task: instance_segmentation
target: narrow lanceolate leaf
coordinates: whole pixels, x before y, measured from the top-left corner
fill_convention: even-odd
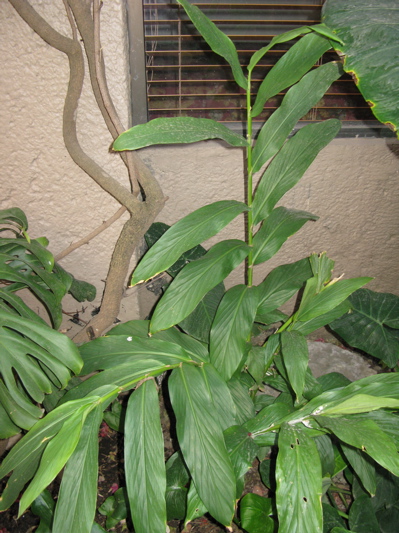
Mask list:
[[[386,397],[379,397],[366,394],[357,394],[352,397],[341,402],[334,403],[330,406],[327,406],[323,411],[323,415],[342,415],[364,413],[386,408],[391,409],[399,409],[399,399]]]
[[[170,342],[156,338],[149,337],[143,338],[132,335],[112,335],[108,337],[101,337],[85,344],[80,347],[80,351],[84,362],[84,366],[82,370],[83,376],[92,372],[104,369],[111,369],[117,367],[118,365],[131,362],[132,366],[137,362],[150,359],[158,361],[163,364],[175,364],[183,361],[187,362],[191,360],[190,355],[179,345],[174,342]]]
[[[249,340],[258,304],[258,295],[256,287],[248,287],[245,285],[238,285],[226,292],[219,306],[211,329],[210,338],[210,361],[224,379],[228,381],[237,369],[246,351],[246,345]]]
[[[21,498],[19,509],[19,517],[29,507],[32,502],[53,480],[65,465],[75,449],[78,443],[84,419],[92,406],[83,406],[67,419],[58,433],[50,441],[45,449],[38,469],[33,479]]]
[[[317,216],[307,212],[287,208],[280,206],[273,210],[263,223],[261,228],[256,234],[253,240],[253,260],[255,265],[268,260],[277,252],[288,238],[295,233],[309,220],[318,220]]]
[[[83,426],[78,444],[66,465],[63,475],[53,523],[53,530],[62,533],[74,533],[78,531],[82,533],[90,533],[95,516],[97,496],[98,464],[98,431],[102,420],[103,406],[98,404],[88,415]]]
[[[146,380],[131,396],[128,403],[125,424],[125,473],[131,513],[135,531],[139,533],[166,533],[166,503],[165,499],[166,483],[166,476],[164,460],[164,446],[162,430],[160,420],[159,403],[157,389],[153,380]]]
[[[246,473],[251,467],[259,449],[255,443],[251,435],[245,427],[241,426],[233,426],[225,430],[224,435],[226,445],[233,468],[237,479],[239,479],[246,474]]]
[[[134,285],[142,281],[145,281],[166,270],[186,251],[215,235],[241,213],[249,209],[246,204],[232,200],[212,203],[195,211],[182,219],[175,224],[167,231],[162,236],[151,248],[137,267],[133,275],[131,284]]]
[[[312,272],[308,258],[304,258],[294,263],[279,266],[270,272],[263,282],[258,286],[259,298],[259,304],[257,314],[261,316],[273,311],[287,301],[304,285],[305,281],[312,276]]]
[[[197,491],[204,504],[213,517],[225,526],[230,525],[234,513],[236,484],[233,469],[228,455],[219,421],[215,419],[213,402],[210,397],[200,369],[183,363],[179,368],[174,370],[169,380],[169,389],[172,406],[176,416],[177,424],[177,435],[184,458],[194,482]]]
[[[304,389],[306,372],[307,371],[309,358],[308,347],[306,339],[302,334],[296,331],[283,331],[280,336],[281,340],[281,346],[284,364],[286,369],[290,384],[294,391],[295,392],[297,401],[300,401]]]
[[[388,366],[393,367],[397,362],[399,355],[399,333],[392,328],[399,328],[399,299],[397,295],[386,293],[379,293],[366,289],[359,289],[349,297],[351,311],[329,325],[335,332],[351,346],[358,348],[375,357],[384,361]]]
[[[250,247],[240,240],[227,240],[219,243],[212,247],[205,256],[188,264],[181,270],[158,303],[151,321],[150,332],[154,333],[160,330],[168,328],[180,322],[192,312],[206,293],[218,284],[247,257]]]
[[[342,68],[339,63],[330,62],[308,73],[295,85],[286,94],[280,107],[271,116],[261,130],[257,141],[253,151],[253,171],[255,172],[261,169],[264,163],[274,156],[282,146],[298,120],[304,116],[321,98],[332,83],[342,75]]]
[[[295,83],[315,65],[320,57],[331,47],[329,40],[315,32],[304,36],[289,49],[273,67],[266,76],[259,88],[255,102],[251,112],[252,118],[257,116],[262,112],[265,102],[277,94]]]
[[[231,66],[234,78],[237,84],[245,90],[247,87],[247,81],[242,71],[239,61],[237,51],[233,43],[228,36],[219,30],[213,22],[208,19],[202,12],[201,10],[191,4],[186,0],[177,0],[184,8],[190,18],[201,35],[215,53],[223,57]]]
[[[330,311],[345,300],[350,294],[372,280],[370,277],[359,277],[361,278],[346,279],[332,282],[322,289],[321,291],[305,301],[305,298],[301,303],[300,307],[295,316],[295,319],[304,322]],[[302,305],[304,301],[306,302]]]
[[[171,118],[160,118],[154,119],[146,123],[135,126],[121,134],[115,141],[113,145],[113,150],[117,151],[130,150],[136,150],[145,147],[160,144],[173,144],[192,143],[215,138],[224,140],[230,145],[238,147],[245,147],[248,143],[243,137],[233,132],[225,126],[210,119],[187,117],[173,117]]]
[[[328,429],[341,440],[350,445],[360,449],[382,466],[397,476],[399,475],[399,456],[397,452],[395,444],[391,437],[381,430],[373,420],[361,419],[355,419],[351,417],[346,418],[342,417],[336,418],[320,416],[314,417],[320,425]]]
[[[222,430],[224,430],[237,423],[236,416],[236,408],[229,389],[226,383],[214,367],[210,364],[205,364],[200,368],[210,397],[213,402],[215,413],[219,420],[219,424]]]
[[[253,203],[253,211],[254,225],[258,223],[269,215],[282,196],[298,182],[317,155],[337,134],[341,125],[340,121],[333,119],[322,122],[308,125],[302,128],[290,139],[284,145],[268,166],[258,186]]]
[[[398,52],[399,40],[398,42],[399,22],[397,14],[397,2],[393,0],[353,0],[349,3],[345,0],[328,0],[323,9],[323,17],[326,23],[342,40],[344,44],[332,43],[338,52],[344,55],[344,70],[353,76],[356,84],[378,120],[388,125],[393,131],[397,131],[399,126],[399,111],[397,103],[399,95],[398,75],[399,69]]]
[[[369,456],[368,456],[362,451],[357,448],[341,443],[341,448],[346,458],[361,481],[364,488],[368,491],[371,496],[374,496],[376,492],[376,471],[375,466]]]
[[[277,484],[276,501],[279,523],[279,530],[283,532],[296,532],[319,533],[323,532],[321,499],[322,491],[322,479],[321,466],[317,448],[312,438],[307,435],[305,431],[285,423],[281,428],[278,441],[279,448],[276,466],[276,480]]]

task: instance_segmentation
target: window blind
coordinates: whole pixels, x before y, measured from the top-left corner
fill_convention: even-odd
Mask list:
[[[143,2],[148,108],[149,118],[177,116],[189,116],[212,119],[228,124],[241,124],[245,119],[245,92],[234,83],[229,65],[219,56],[213,53],[200,36],[180,5],[173,1],[161,0],[148,0]],[[190,2],[196,5],[225,33],[231,38],[237,48],[241,65],[245,68],[254,52],[268,43],[274,36],[300,26],[320,23],[323,0],[261,0],[244,2],[236,0],[207,1],[198,0]],[[308,122],[334,117],[346,122],[361,124],[376,120],[349,75],[345,75],[334,83],[319,103],[302,120]],[[275,46],[263,59],[254,71],[252,90],[254,94],[266,74],[290,45]],[[270,100],[256,122],[263,123],[278,106],[284,95],[283,93]],[[334,52],[329,52],[320,60],[320,64],[337,58]]]

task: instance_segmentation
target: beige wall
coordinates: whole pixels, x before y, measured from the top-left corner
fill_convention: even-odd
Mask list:
[[[50,49],[19,17],[6,0],[0,0],[0,58],[1,65],[0,104],[0,137],[1,193],[0,208],[19,206],[28,214],[32,237],[46,235],[50,240],[50,248],[55,254],[90,231],[116,211],[118,205],[71,162],[63,144],[61,133],[61,116],[68,75],[67,60],[60,52]],[[301,181],[282,201],[283,205],[312,212],[320,216],[319,222],[309,223],[296,235],[291,238],[267,266],[256,271],[256,281],[260,281],[268,270],[279,264],[293,261],[314,252],[327,251],[330,257],[336,260],[336,275],[344,272],[346,276],[372,275],[377,279],[369,286],[377,290],[399,293],[397,270],[399,252],[399,146],[391,141],[355,138],[335,140],[322,152]],[[147,148],[140,153],[159,179],[169,200],[159,219],[171,224],[191,210],[213,201],[228,198],[243,199],[244,189],[242,181],[243,155],[240,149],[229,148],[215,140],[188,146]],[[105,1],[102,12],[103,46],[111,91],[125,124],[129,107],[123,0]],[[91,156],[122,182],[126,183],[126,173],[117,156],[108,153],[110,137],[86,87],[78,118],[82,143]],[[71,254],[61,264],[74,274],[95,284],[101,293],[113,245],[121,226],[121,220],[89,244]],[[68,34],[68,26],[60,0],[34,0],[33,5],[60,30]],[[223,237],[243,237],[243,221],[239,219],[221,233]],[[136,302],[137,292],[133,290],[125,302],[131,316],[137,315]],[[69,311],[77,307],[72,300],[65,304]],[[243,280],[241,270],[231,280]]]

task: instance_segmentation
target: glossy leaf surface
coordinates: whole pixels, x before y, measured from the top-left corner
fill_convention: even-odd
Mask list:
[[[231,66],[234,78],[237,84],[245,90],[247,87],[247,80],[244,75],[240,64],[235,46],[228,36],[219,30],[213,22],[204,15],[200,9],[192,5],[186,0],[177,0],[184,8],[190,18],[201,35],[215,53],[223,57]]]
[[[156,118],[146,123],[137,125],[122,133],[113,143],[113,150],[117,151],[130,150],[135,150],[149,146],[163,144],[173,144],[192,143],[204,140],[213,139],[222,139],[232,146],[241,147],[247,146],[247,141],[241,136],[233,132],[225,126],[211,119],[187,117],[171,117],[167,118]]]
[[[228,381],[237,369],[242,359],[246,349],[246,345],[249,340],[255,315],[258,305],[258,294],[256,288],[243,285],[236,285],[225,294],[218,308],[212,327],[210,335],[210,361],[224,379]]]
[[[254,224],[258,224],[263,219],[269,216],[278,201],[289,190],[298,182],[317,155],[337,134],[340,128],[340,121],[333,119],[305,126],[298,131],[294,136],[287,141],[268,166],[261,179],[254,197],[253,210]]]
[[[287,208],[280,206],[273,210],[263,223],[261,228],[255,235],[253,242],[254,252],[253,250],[254,264],[259,264],[273,257],[288,238],[295,233],[309,220],[318,220],[317,216],[307,212]]]
[[[237,216],[248,209],[246,204],[240,202],[227,200],[214,203],[203,207],[197,210],[180,220],[175,224],[166,232],[162,236],[151,248],[137,267],[134,272],[131,284],[134,285],[142,281],[149,279],[166,270],[177,261],[182,254],[202,242],[215,235]]]
[[[323,20],[336,34],[343,42],[343,44],[332,43],[337,51],[345,56],[344,61],[344,69],[354,77],[357,86],[378,120],[389,125],[396,132],[399,125],[399,112],[397,103],[399,98],[399,62],[398,47],[399,19],[397,15],[397,2],[393,0],[353,0],[349,3],[345,0],[328,0],[323,9]]]
[[[276,466],[276,479],[277,483],[276,500],[279,522],[279,529],[284,532],[298,531],[310,533],[323,533],[321,500],[322,490],[322,478],[320,461],[316,446],[312,438],[307,435],[305,431],[293,426],[283,425],[280,431],[278,442],[279,448]]]
[[[261,169],[262,166],[281,149],[286,139],[291,132],[298,120],[304,116],[320,99],[324,94],[333,81],[339,78],[342,72],[339,64],[335,63],[328,63],[308,73],[294,86],[286,94],[280,107],[275,111],[262,128],[253,151],[253,171],[255,172]]]
[[[164,460],[164,444],[160,418],[158,393],[154,380],[147,380],[133,392],[129,400],[126,414],[125,427],[125,463],[126,481],[131,512],[136,533],[164,533],[166,529],[166,503],[165,499],[166,483],[166,476]]]
[[[214,407],[200,369],[182,363],[179,368],[174,370],[169,380],[169,389],[172,406],[176,416],[177,424],[177,434],[183,455],[199,495],[211,515],[223,525],[230,525],[233,516],[235,503],[235,478],[230,460],[228,456],[222,432],[219,424],[214,415]]]
[[[306,372],[307,371],[309,358],[308,347],[306,338],[298,332],[294,331],[284,331],[280,334],[281,342],[281,347],[284,363],[288,376],[290,384],[295,392],[297,401],[300,401],[304,389]]]
[[[246,258],[250,249],[242,240],[227,240],[214,245],[202,258],[188,264],[180,271],[159,302],[152,317],[150,329],[151,333],[168,328],[180,322],[192,312],[201,300],[211,289],[217,285]]]

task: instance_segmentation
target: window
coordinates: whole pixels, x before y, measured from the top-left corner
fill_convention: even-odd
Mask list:
[[[197,32],[181,6],[173,0],[143,0],[144,53],[145,57],[146,83],[141,82],[147,95],[145,102],[137,105],[142,115],[136,122],[144,122],[146,112],[150,118],[177,116],[189,116],[214,119],[239,129],[245,119],[245,93],[233,81],[229,65],[221,58],[212,52]],[[241,65],[245,67],[254,51],[264,46],[276,35],[302,25],[312,25],[320,22],[323,0],[250,0],[246,1],[232,0],[194,0],[195,4],[232,39],[238,51]],[[345,75],[334,83],[322,100],[302,120],[306,122],[335,117],[352,127],[346,131],[349,136],[362,128],[365,135],[365,125],[374,127],[367,135],[375,135],[379,125],[349,75]],[[279,45],[268,53],[254,71],[253,80],[254,93],[267,72],[290,45]],[[260,126],[279,104],[285,94],[280,94],[268,102],[263,112],[255,121]],[[319,62],[328,62],[336,57],[334,52],[328,52]],[[138,1],[130,0],[137,10]],[[149,109],[142,113],[146,103]]]

